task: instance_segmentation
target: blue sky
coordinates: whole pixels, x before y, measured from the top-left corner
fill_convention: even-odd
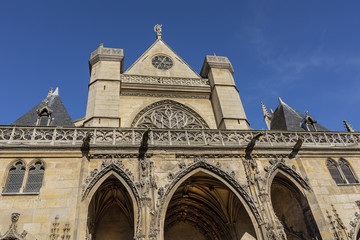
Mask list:
[[[101,43],[106,47],[123,48],[125,55],[125,70],[155,41],[154,24],[163,24],[163,40],[173,48],[195,71],[200,72],[205,55],[215,54],[229,57],[235,70],[234,76],[249,121],[253,129],[266,129],[263,119],[260,102],[264,102],[268,108],[275,109],[278,104],[278,97],[302,113],[308,110],[315,120],[329,129],[336,131],[344,130],[342,120],[348,120],[356,130],[360,130],[360,113],[359,109],[360,95],[360,1],[316,0],[311,1],[273,0],[209,1],[154,1],[3,1],[0,6],[0,44],[1,48],[0,67],[1,88],[0,101],[1,116],[0,124],[8,125],[45,98],[50,88],[60,87],[60,96],[72,118],[76,119],[85,116],[89,78],[88,60],[91,52]]]

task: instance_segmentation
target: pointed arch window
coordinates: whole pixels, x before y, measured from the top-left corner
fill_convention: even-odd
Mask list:
[[[26,186],[24,192],[39,192],[42,185],[43,178],[44,174],[44,165],[41,161],[37,161],[29,170]]]
[[[345,182],[339,170],[338,165],[335,161],[328,159],[326,163],[326,164],[331,176],[336,183],[337,184],[341,184],[345,183]]]
[[[357,180],[349,163],[344,159],[340,158],[339,163],[340,167],[345,179],[346,179],[347,183],[358,183],[358,180]]]
[[[328,169],[332,177],[336,183],[337,185],[342,184],[354,184],[359,183],[359,182],[353,171],[351,166],[345,159],[341,158],[340,158],[338,162],[336,162],[332,159],[328,159],[326,163]]]
[[[17,162],[10,168],[6,183],[4,191],[6,193],[15,193],[20,192],[20,190],[22,186],[25,173],[25,168],[24,164],[20,161],[18,162]]]

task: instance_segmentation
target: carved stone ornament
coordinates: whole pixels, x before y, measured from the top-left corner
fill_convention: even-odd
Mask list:
[[[170,129],[208,129],[209,127],[205,121],[200,115],[190,108],[182,104],[172,100],[162,100],[149,105],[139,112],[134,119],[131,125],[132,128],[154,128],[159,129],[163,128]]]
[[[194,162],[190,164],[184,168],[180,168],[178,172],[174,173],[171,178],[168,178],[170,183],[166,184],[164,188],[162,187],[158,189],[159,201],[157,215],[157,227],[160,228],[160,215],[163,210],[164,202],[170,197],[170,193],[176,184],[184,177],[188,174],[195,170],[200,168],[211,172],[223,179],[231,186],[237,191],[237,192],[244,200],[251,210],[251,211],[259,225],[263,223],[263,220],[258,209],[254,200],[250,195],[236,180],[232,175],[211,164],[207,163],[203,157],[195,157]]]
[[[358,211],[354,213],[355,217],[350,221],[350,228],[348,236],[352,239],[355,239],[355,237],[357,233],[357,231],[360,231],[360,211]],[[357,200],[356,203],[360,210],[360,200]]]
[[[285,164],[285,160],[283,158],[281,159],[273,159],[269,160],[270,165],[265,167],[264,169],[266,172],[265,178],[267,182],[268,183],[269,183],[269,179],[276,170],[279,169],[290,175],[292,177],[304,188],[307,190],[311,191],[311,188],[309,184],[308,183],[308,179],[306,178],[301,177],[296,171],[296,167],[294,166],[290,167]]]
[[[12,213],[11,218],[11,222],[12,222],[8,230],[3,236],[0,233],[0,240],[24,240],[26,239],[27,231],[24,230],[20,235],[17,231],[17,223],[19,219],[20,214],[18,213]]]
[[[137,200],[138,202],[139,198],[139,195],[134,182],[134,177],[132,173],[129,169],[125,168],[123,162],[121,161],[123,160],[111,158],[113,159],[104,159],[99,169],[97,168],[96,168],[90,172],[90,173],[87,177],[84,184],[83,183],[83,188],[82,199],[84,200],[89,193],[92,188],[97,182],[99,180],[107,173],[110,171],[113,171],[119,175],[128,185],[131,189],[134,196]]]

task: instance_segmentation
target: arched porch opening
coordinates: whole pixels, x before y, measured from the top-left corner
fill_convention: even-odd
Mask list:
[[[90,202],[88,209],[88,230],[92,240],[110,240],[133,239],[134,235],[134,208],[132,199],[124,185],[120,182],[118,178],[111,174],[107,179],[103,181],[94,194]]]
[[[180,184],[172,196],[167,208],[164,227],[165,240],[178,240],[182,239],[193,240],[221,240],[256,239],[256,232],[253,226],[253,223],[245,208],[237,196],[222,182],[216,178],[202,171],[199,171],[192,175]]]
[[[298,240],[321,239],[320,234],[306,197],[290,179],[279,171],[272,180],[271,187],[271,201],[275,214],[282,224],[288,240]]]

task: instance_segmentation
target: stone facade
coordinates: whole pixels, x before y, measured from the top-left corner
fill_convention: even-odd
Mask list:
[[[360,173],[360,134],[355,132],[314,132],[262,131],[250,130],[232,75],[233,69],[227,57],[206,56],[200,75],[195,72],[173,51],[164,43],[159,30],[156,42],[124,73],[124,50],[101,47],[91,54],[89,95],[86,118],[75,122],[78,127],[30,127],[0,126],[0,177],[3,190],[0,202],[0,239],[169,239],[347,239],[358,240],[360,224],[360,187],[357,177]],[[30,192],[26,190],[36,162],[41,162],[44,172],[39,192]],[[7,192],[10,176],[17,162],[23,166],[23,177],[16,192]],[[349,168],[342,168],[343,183],[336,183],[327,164],[329,160],[336,162],[345,161]],[[168,70],[153,67],[152,58],[162,54],[173,61]],[[352,173],[355,183],[347,180]]]

